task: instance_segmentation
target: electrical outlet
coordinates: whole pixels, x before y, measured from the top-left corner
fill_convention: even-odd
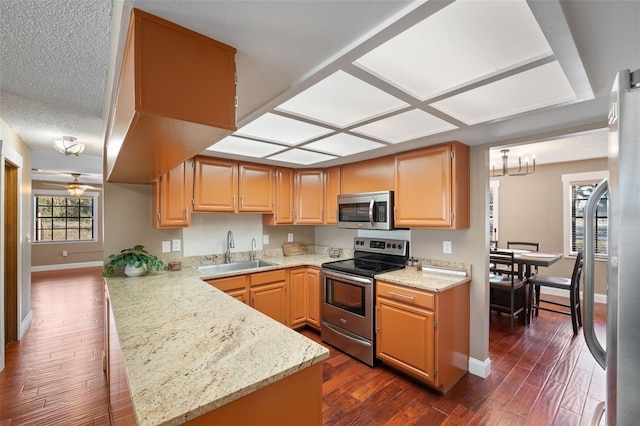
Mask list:
[[[174,239],[172,242],[172,251],[176,252],[181,250],[181,240],[179,239]]]
[[[265,244],[269,244],[269,235],[267,234],[265,235],[263,235],[262,239],[262,243]]]
[[[289,242],[293,242],[294,240],[294,234],[292,233],[288,233],[287,241]]]
[[[446,254],[451,254],[452,252],[452,245],[451,241],[443,241],[443,253]]]
[[[167,253],[171,252],[171,242],[169,241],[162,241],[162,253]]]
[[[68,253],[65,249],[63,252],[62,250],[62,255],[63,257],[67,257],[68,255]]]

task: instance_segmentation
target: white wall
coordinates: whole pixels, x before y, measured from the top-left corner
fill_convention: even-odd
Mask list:
[[[252,237],[256,240],[256,250],[262,250],[263,246],[262,239],[263,232],[262,215],[256,214],[215,213],[217,214],[192,214],[192,226],[183,230],[183,255],[187,257],[222,253],[226,253],[227,231],[232,231],[235,244],[235,248],[231,248],[231,253],[250,251]]]

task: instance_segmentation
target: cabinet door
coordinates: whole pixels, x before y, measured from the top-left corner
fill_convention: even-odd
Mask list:
[[[240,301],[246,304],[248,300],[248,283],[246,274],[237,276],[216,279],[206,280],[207,283],[225,292]]]
[[[196,157],[195,163],[194,200],[194,205],[193,210],[196,212],[235,212],[237,209],[237,203],[236,194],[238,193],[237,176],[237,163],[208,157]]]
[[[389,190],[394,190],[394,156],[387,156],[379,158],[342,165],[342,184],[341,193],[345,194]]]
[[[296,224],[323,224],[323,219],[324,197],[323,180],[323,170],[295,170],[295,199],[294,220]]]
[[[160,176],[154,185],[155,195],[155,219],[154,223],[156,228],[186,227],[190,226],[191,220],[190,209],[193,187],[193,161],[187,161],[179,165],[170,171]]]
[[[307,272],[306,268],[296,268],[291,270],[290,271],[289,279],[290,293],[290,326],[294,328],[306,324],[307,318],[307,306],[308,302],[307,295],[308,291],[307,286]]]
[[[437,147],[420,150],[398,155],[395,158],[396,175],[395,194],[396,213],[395,220],[396,226],[403,227],[421,226],[450,227],[452,222],[451,212],[451,150],[449,144]]]
[[[287,324],[286,283],[283,281],[252,287],[250,288],[251,298],[251,306],[255,309],[276,320],[286,325]]]
[[[419,379],[435,384],[435,363],[434,312],[406,305],[380,297],[377,300],[377,335],[376,356],[380,359]]]
[[[341,167],[333,167],[325,170],[325,206],[324,210],[325,214],[325,224],[337,224],[337,197],[341,192],[340,190],[341,186]]]
[[[320,329],[320,323],[320,272],[318,269],[312,268],[307,268],[306,276],[307,284],[306,288],[307,290],[307,320],[308,324]]]
[[[273,182],[272,180],[273,168],[268,166],[253,164],[240,163],[238,168],[239,174],[239,202],[238,211],[245,212],[271,212],[273,208]]]

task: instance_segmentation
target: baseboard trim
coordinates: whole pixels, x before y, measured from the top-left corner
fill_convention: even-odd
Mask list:
[[[76,269],[80,268],[97,267],[101,267],[105,264],[101,261],[94,261],[92,262],[70,263],[66,264],[44,265],[31,267],[31,272],[51,271],[55,270]]]
[[[491,373],[491,361],[488,357],[485,361],[481,361],[470,357],[469,360],[469,373],[478,376],[482,378],[487,378]]]
[[[21,322],[20,329],[18,340],[21,340],[31,324],[33,320],[33,312],[34,311],[30,310],[25,319]]]
[[[568,292],[564,290],[553,288],[545,287],[541,287],[541,294],[546,294],[554,296],[568,297]],[[596,303],[600,303],[605,304],[607,303],[607,294],[600,294],[596,293],[594,299]],[[580,292],[580,296],[582,300],[584,300],[584,296],[583,292]]]

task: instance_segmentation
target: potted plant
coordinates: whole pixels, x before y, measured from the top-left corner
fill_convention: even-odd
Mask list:
[[[108,257],[108,261],[104,267],[103,276],[107,277],[114,275],[116,267],[124,267],[124,273],[128,276],[138,276],[143,275],[149,270],[161,270],[164,266],[163,261],[155,256],[148,253],[142,245],[136,245],[132,248],[123,249],[119,254],[112,254]]]

